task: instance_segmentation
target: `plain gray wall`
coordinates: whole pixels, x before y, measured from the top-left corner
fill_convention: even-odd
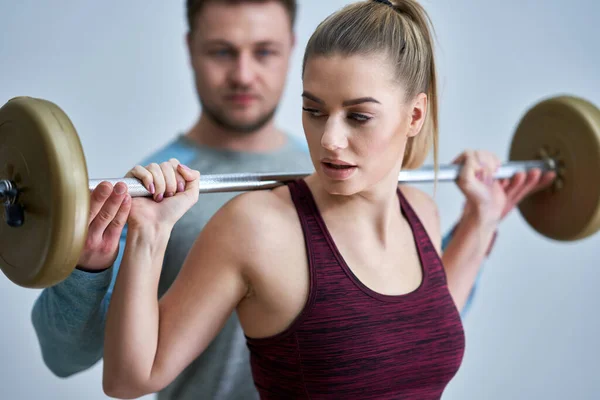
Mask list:
[[[55,102],[66,111],[78,129],[85,151],[91,178],[119,177],[139,160],[191,125],[199,111],[184,46],[184,1],[114,0],[101,1],[0,0],[0,105],[17,95],[39,96]],[[599,296],[600,272],[598,261],[600,236],[569,244],[552,242],[534,233],[515,212],[503,224],[493,254],[486,263],[476,302],[465,322],[468,349],[461,369],[443,399],[511,400],[524,399],[600,399],[597,362],[600,352]],[[600,6],[596,0],[508,0],[502,1],[456,0],[424,2],[436,26],[441,84],[441,161],[448,162],[464,148],[489,148],[505,159],[513,130],[526,108],[543,98],[562,93],[576,94],[600,105],[600,23]],[[101,389],[101,365],[64,381],[55,377],[43,365],[30,320],[31,307],[39,292],[14,286],[2,275],[0,279],[0,399],[105,399]],[[300,65],[304,44],[318,22],[347,1],[300,0],[298,30],[299,39],[288,84],[277,119],[286,129],[301,136]],[[444,228],[450,228],[460,211],[462,196],[453,184],[443,184],[437,194]]]

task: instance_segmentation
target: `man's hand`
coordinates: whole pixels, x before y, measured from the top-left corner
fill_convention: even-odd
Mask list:
[[[127,192],[127,186],[120,182],[113,187],[109,182],[101,182],[91,194],[91,198],[88,233],[84,247],[77,266],[80,269],[90,271],[99,271],[109,268],[117,258],[119,247],[120,237],[127,220],[131,207],[131,198]]]
[[[513,210],[515,206],[519,204],[522,199],[531,194],[548,187],[556,177],[555,172],[543,172],[538,169],[528,170],[528,173],[522,172],[515,174],[512,178],[499,180],[505,194],[504,208],[501,214],[501,220]]]
[[[499,222],[507,216],[525,197],[550,185],[556,176],[555,172],[543,172],[539,169],[534,169],[516,174],[510,178],[494,180],[493,176],[501,164],[500,159],[491,152],[480,150],[476,151],[465,151],[452,162],[463,166],[457,183],[466,198],[465,213],[474,214],[486,221],[493,222]]]

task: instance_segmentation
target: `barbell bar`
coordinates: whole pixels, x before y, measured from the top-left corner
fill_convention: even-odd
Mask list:
[[[237,192],[272,189],[294,180],[303,178],[309,175],[308,171],[292,173],[247,173],[213,174],[201,175],[199,185],[199,193]],[[425,166],[417,169],[401,171],[398,178],[398,183],[427,183],[436,180],[442,182],[455,181],[460,173],[460,165],[442,165],[436,169],[432,166]],[[513,177],[517,172],[526,172],[532,169],[539,169],[543,171],[553,171],[557,169],[554,160],[547,158],[546,159],[515,162],[508,162],[501,165],[493,176],[497,179]],[[101,182],[107,182],[113,185],[119,182],[125,183],[128,189],[128,193],[133,197],[151,197],[151,193],[143,186],[142,182],[135,178],[109,178],[105,179],[93,179],[89,181],[88,188],[92,192]]]
[[[125,182],[132,197],[151,196],[138,179],[130,178],[89,179],[83,149],[76,130],[66,113],[52,101],[23,96],[11,99],[0,109],[0,199],[5,208],[5,223],[0,224],[0,266],[4,274],[17,285],[29,288],[49,287],[65,279],[74,269],[81,253],[87,236],[90,193],[100,182]],[[534,169],[556,172],[557,177],[549,188],[529,196],[519,204],[520,213],[531,227],[545,237],[561,241],[575,241],[589,236],[600,230],[600,110],[588,101],[578,97],[565,95],[544,99],[526,111],[519,123],[512,138],[508,162],[503,163],[494,178],[511,178],[514,174]],[[270,189],[308,175],[307,170],[296,173],[252,173],[200,175],[200,193],[233,192]],[[428,183],[436,179],[441,182],[455,181],[460,173],[460,165],[442,165],[436,172],[432,166],[400,171],[399,183]]]

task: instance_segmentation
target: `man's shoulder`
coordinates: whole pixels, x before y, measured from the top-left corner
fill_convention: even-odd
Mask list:
[[[204,174],[209,173],[270,172],[311,172],[313,167],[305,140],[297,135],[286,134],[287,142],[282,148],[268,153],[238,152],[230,150],[206,147],[191,143],[185,135],[180,134],[146,156],[137,164],[144,165],[165,162],[175,157],[182,163],[199,170]]]
[[[167,161],[172,158],[177,158],[182,164],[189,164],[193,160],[199,156],[199,149],[194,146],[190,145],[182,134],[178,134],[177,136],[169,140],[168,142],[152,152],[139,163],[141,165],[146,165],[152,163],[159,163]]]
[[[288,137],[290,148],[294,151],[296,151],[304,153],[308,153],[309,151],[305,138],[302,137],[297,135],[290,134],[286,134],[287,139]]]
[[[310,157],[309,149],[304,138],[297,136],[298,135],[285,134],[287,141],[285,145],[282,148],[275,152],[271,153],[272,156],[269,162],[286,172],[292,171],[297,172],[312,171],[313,167]]]

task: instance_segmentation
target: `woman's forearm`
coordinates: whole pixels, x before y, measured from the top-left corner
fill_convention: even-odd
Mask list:
[[[132,228],[128,230],[126,246],[114,288],[107,316],[105,332],[104,363],[104,390],[116,397],[137,397],[153,390],[147,387],[151,380],[152,370],[157,349],[159,329],[158,284],[165,252],[171,230],[167,227],[157,227],[138,229]]]
[[[468,212],[464,214],[452,234],[452,238],[444,250],[442,258],[445,268],[449,289],[458,309],[462,310],[468,299],[478,274],[480,267],[484,260],[497,228],[498,222],[494,220],[490,220],[481,214]]]

